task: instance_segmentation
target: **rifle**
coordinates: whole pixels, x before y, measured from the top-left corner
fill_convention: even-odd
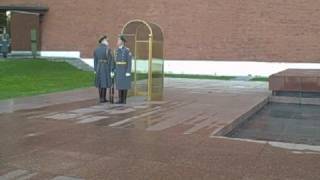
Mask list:
[[[111,87],[109,93],[110,103],[113,104],[114,104],[114,77],[115,76],[111,77]]]
[[[109,93],[110,103],[113,104],[114,104],[114,97],[115,85],[114,78],[115,80],[115,76],[114,74],[112,78],[111,76],[111,85]],[[114,59],[112,58],[111,64],[112,62],[111,71],[114,72],[115,67],[114,69],[115,64],[114,63]],[[113,57],[116,58],[116,51],[113,52]]]

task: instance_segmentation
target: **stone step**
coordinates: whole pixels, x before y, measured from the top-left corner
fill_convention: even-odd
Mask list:
[[[84,62],[80,59],[76,58],[68,59],[55,58],[51,58],[47,60],[61,62],[66,62],[75,67],[81,70],[88,71],[93,71],[93,68]]]

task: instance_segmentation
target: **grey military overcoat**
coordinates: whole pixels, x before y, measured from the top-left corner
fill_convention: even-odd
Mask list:
[[[95,49],[94,54],[94,71],[96,72],[95,81],[95,86],[98,88],[110,88],[111,86],[111,75],[110,75],[112,68],[113,57],[110,49],[107,45],[103,44],[101,44]]]
[[[0,45],[1,49],[0,47],[0,53],[8,53],[10,44],[9,39],[9,35],[7,34],[2,34],[4,35],[0,35],[1,37],[0,36],[0,41],[1,47]],[[5,37],[2,37],[3,36]]]
[[[126,76],[126,72],[127,73],[131,74],[132,58],[132,55],[129,49],[128,48],[123,46],[123,47],[117,49],[115,53],[115,78],[116,88],[119,90],[127,90],[131,88],[131,76]]]

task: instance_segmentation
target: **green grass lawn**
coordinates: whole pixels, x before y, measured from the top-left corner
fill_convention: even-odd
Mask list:
[[[44,60],[38,59],[40,60],[0,60],[0,99],[4,99],[21,96],[27,96],[47,93],[68,90],[78,88],[88,87],[93,85],[94,74],[91,72],[87,72],[79,70],[65,62],[52,62]]]
[[[249,80],[252,81],[259,81],[266,82],[270,79],[267,77],[255,77]]]

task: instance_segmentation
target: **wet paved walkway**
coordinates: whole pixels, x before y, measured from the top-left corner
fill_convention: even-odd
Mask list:
[[[64,179],[140,179],[152,180],[163,179],[232,179],[236,180],[277,179],[318,179],[320,175],[320,155],[315,152],[306,152],[302,151],[298,154],[289,150],[273,147],[267,144],[238,141],[223,138],[213,137],[214,133],[239,116],[249,110],[268,96],[267,84],[255,82],[167,79],[165,97],[164,101],[147,103],[138,98],[129,98],[129,104],[124,106],[112,105],[99,105],[94,98],[61,104],[52,101],[52,105],[42,107],[35,109],[26,108],[12,113],[0,113],[0,179],[37,179],[41,180]]]

